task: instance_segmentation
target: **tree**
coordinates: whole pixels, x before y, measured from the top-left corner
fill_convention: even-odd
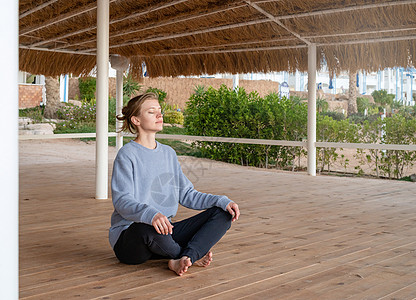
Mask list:
[[[324,98],[318,97],[316,100],[316,107],[319,113],[323,113],[328,111],[329,105],[326,99]]]
[[[60,88],[59,81],[58,77],[45,77],[46,99],[46,104],[44,113],[44,117],[49,119],[53,119],[57,117],[57,111],[60,107]]]
[[[349,75],[349,84],[348,103],[348,115],[355,114],[358,112],[357,105],[357,87],[356,89],[357,81],[357,77],[356,79],[357,73],[355,72],[351,72],[350,70]]]
[[[391,106],[393,105],[395,96],[392,94],[388,94],[386,90],[376,90],[372,92],[372,96],[373,96],[375,102],[384,107]]]

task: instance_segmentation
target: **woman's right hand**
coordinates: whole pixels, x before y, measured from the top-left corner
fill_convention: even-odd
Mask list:
[[[167,217],[160,213],[157,213],[154,217],[152,221],[152,225],[155,229],[157,232],[157,233],[165,235],[172,234],[173,225],[170,222]]]

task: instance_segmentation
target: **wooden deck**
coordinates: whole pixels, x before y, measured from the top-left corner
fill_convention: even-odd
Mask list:
[[[240,205],[243,214],[226,235],[214,248],[214,261],[209,268],[191,267],[186,275],[179,277],[167,269],[167,260],[157,260],[134,266],[120,264],[114,256],[106,238],[112,210],[111,200],[94,200],[94,157],[60,163],[31,160],[29,152],[24,152],[25,162],[20,167],[20,299],[287,299],[416,299],[416,185],[412,183],[365,179],[322,176],[312,177],[302,174],[267,171],[187,158],[181,159],[184,170],[199,190],[219,194],[226,194]],[[177,218],[192,215],[192,211],[180,209]]]

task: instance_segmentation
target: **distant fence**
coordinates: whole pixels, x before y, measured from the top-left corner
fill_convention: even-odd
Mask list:
[[[198,141],[221,142],[229,143],[252,144],[299,147],[307,147],[307,141],[294,141],[278,140],[256,139],[234,138],[199,136],[165,134],[156,134],[156,138],[162,139],[177,140]],[[388,150],[393,150],[416,151],[416,145],[386,144],[375,144],[353,143],[318,142],[316,142],[314,147],[331,148],[367,149]],[[19,140],[50,139],[87,138],[95,138],[97,133],[70,133],[68,134],[38,135],[20,135]],[[108,137],[116,137],[116,132],[109,132]],[[124,136],[134,136],[129,134]]]

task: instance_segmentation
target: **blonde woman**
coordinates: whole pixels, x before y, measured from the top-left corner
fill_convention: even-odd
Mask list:
[[[121,148],[114,162],[111,186],[114,211],[112,215],[109,236],[110,243],[117,257],[122,263],[131,264],[139,264],[153,258],[169,258],[168,267],[181,277],[193,265],[208,267],[212,260],[212,254],[210,250],[221,238],[231,226],[231,222],[237,220],[240,214],[238,205],[225,196],[219,196],[198,192],[182,171],[175,152],[171,147],[161,144],[155,140],[155,134],[163,129],[163,117],[157,96],[153,93],[146,93],[130,100],[117,118],[123,122],[123,130],[128,130],[138,136]],[[204,211],[190,218],[174,223],[170,222],[177,212],[178,203],[188,208]]]

